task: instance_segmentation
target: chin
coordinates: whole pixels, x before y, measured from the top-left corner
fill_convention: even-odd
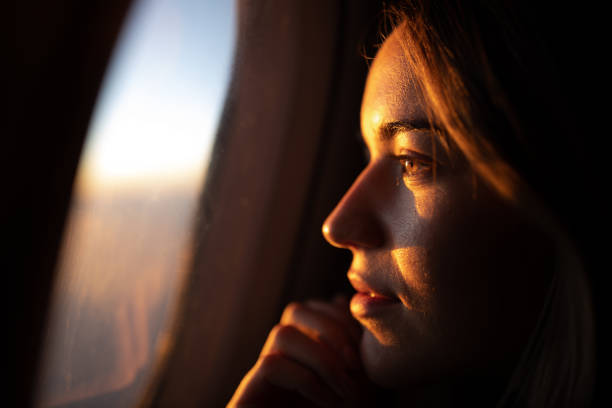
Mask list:
[[[386,388],[396,388],[405,384],[408,377],[413,377],[407,371],[404,360],[401,356],[401,346],[392,343],[388,344],[383,344],[369,330],[365,330],[361,342],[361,356],[367,376],[375,383],[380,386]]]
[[[441,380],[443,376],[440,372],[445,371],[440,366],[441,362],[437,355],[427,348],[425,342],[411,341],[411,348],[402,342],[392,341],[377,333],[373,334],[370,330],[366,329],[363,334],[360,347],[360,353],[367,376],[376,384],[384,388],[395,389],[417,388],[426,387]],[[420,342],[421,347],[417,346]]]

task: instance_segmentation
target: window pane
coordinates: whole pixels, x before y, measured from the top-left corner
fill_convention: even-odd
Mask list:
[[[130,406],[143,390],[158,352],[164,348],[178,291],[184,275],[196,202],[204,179],[209,155],[228,82],[234,43],[234,5],[232,1],[172,0],[137,0],[130,12],[108,70],[90,127],[77,176],[58,269],[37,401],[39,406],[87,405]]]

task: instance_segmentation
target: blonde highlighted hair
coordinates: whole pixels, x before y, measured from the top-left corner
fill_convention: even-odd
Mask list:
[[[507,201],[528,211],[534,219],[548,230],[556,243],[557,253],[557,267],[539,320],[498,406],[562,407],[587,406],[591,397],[594,378],[594,326],[590,292],[584,265],[565,222],[563,210],[554,207],[560,186],[551,185],[549,175],[563,168],[562,154],[542,156],[551,143],[561,152],[578,152],[572,145],[570,122],[555,120],[566,108],[558,94],[558,78],[554,62],[538,32],[538,22],[531,20],[517,2],[492,1],[474,2],[444,1],[401,1],[387,8],[387,16],[402,45],[407,63],[414,75],[415,84],[421,91],[430,110],[429,117],[470,163],[476,174]]]

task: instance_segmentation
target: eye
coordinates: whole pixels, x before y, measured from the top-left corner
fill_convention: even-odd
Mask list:
[[[431,162],[416,158],[412,157],[407,157],[403,156],[405,157],[400,157],[400,162],[402,167],[402,171],[405,177],[416,177],[428,175],[432,170],[433,165]]]

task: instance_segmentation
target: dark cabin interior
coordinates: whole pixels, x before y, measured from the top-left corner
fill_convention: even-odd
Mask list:
[[[160,361],[139,406],[162,407],[220,406],[226,403],[246,369],[253,362],[269,330],[287,301],[326,296],[350,289],[342,272],[350,261],[349,253],[334,249],[321,238],[320,225],[363,165],[361,145],[358,138],[360,100],[368,66],[363,54],[374,55],[377,35],[382,7],[381,1],[353,2],[348,0],[287,2],[276,0],[257,2],[238,0],[237,41],[233,70],[205,185],[202,189],[194,238],[199,250],[193,253],[175,324],[173,347]],[[68,0],[59,2],[13,2],[17,82],[10,112],[12,124],[4,167],[9,183],[3,199],[11,243],[5,260],[18,281],[15,366],[17,384],[12,406],[32,406],[56,265],[71,198],[72,187],[89,122],[106,69],[131,0]],[[558,13],[557,24],[567,27],[557,51],[568,62],[563,64],[571,98],[584,101],[576,115],[583,119],[585,132],[593,144],[593,179],[585,181],[593,191],[592,208],[594,213],[607,214],[604,196],[609,183],[603,123],[608,70],[603,43],[605,26],[597,21],[603,10],[583,8],[579,10],[556,9],[553,2],[538,12]],[[598,375],[595,406],[604,406],[606,346],[604,335],[606,297],[602,278],[610,267],[600,264],[609,232],[586,217],[587,228],[595,238],[589,252],[600,273],[590,275],[596,313],[598,350]],[[124,398],[122,392],[101,396],[74,406],[110,406]],[[227,262],[228,252],[241,261]]]

